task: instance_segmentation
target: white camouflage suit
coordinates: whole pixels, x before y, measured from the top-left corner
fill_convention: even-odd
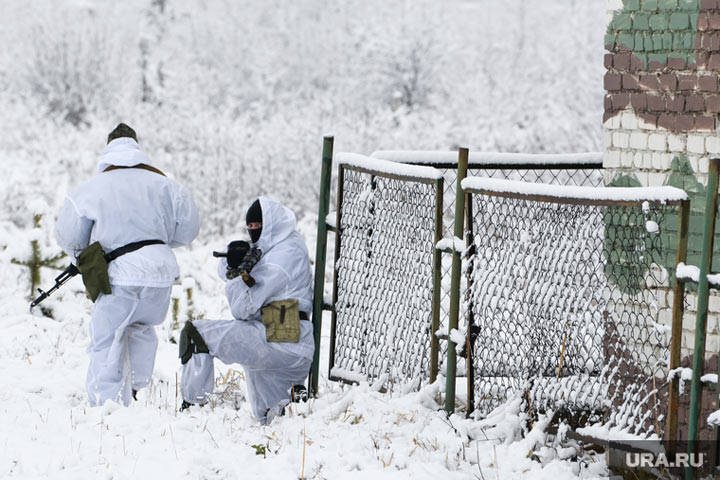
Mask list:
[[[234,320],[210,320],[193,322],[208,347],[209,354],[195,353],[183,367],[181,385],[182,398],[191,403],[205,403],[213,390],[214,382],[213,359],[217,358],[226,364],[237,363],[244,367],[250,405],[255,416],[262,423],[268,423],[289,403],[291,386],[302,384],[309,372],[314,352],[313,328],[311,321],[301,320],[301,336],[298,343],[266,342],[266,327],[261,322],[261,307],[277,300],[298,300],[300,311],[308,313],[308,319],[312,310],[312,278],[308,252],[302,237],[296,230],[296,218],[293,212],[276,201],[260,196],[262,215],[262,233],[255,246],[262,250],[263,256],[250,273],[257,283],[249,288],[240,276],[230,280],[226,278],[227,261],[222,257],[217,272],[226,283],[226,293]]]
[[[79,186],[68,195],[60,212],[55,229],[56,241],[75,263],[78,254],[91,243],[98,241],[106,253],[133,242],[156,239],[161,240],[166,244],[150,245],[119,257],[109,264],[110,295],[100,294],[96,301],[90,324],[89,366],[86,386],[91,406],[101,405],[108,399],[127,405],[132,399],[131,391],[146,387],[153,371],[158,340],[153,326],[163,323],[168,309],[172,284],[179,275],[179,268],[171,248],[187,245],[197,236],[199,229],[199,214],[188,189],[160,174],[139,168],[126,168],[103,172],[109,166],[150,165],[150,160],[134,139],[118,138],[109,143],[102,154],[97,175]]]

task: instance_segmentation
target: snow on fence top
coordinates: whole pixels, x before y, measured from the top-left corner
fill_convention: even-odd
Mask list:
[[[490,192],[501,194],[509,194],[513,196],[538,196],[545,197],[551,200],[572,199],[591,202],[657,202],[661,203],[682,201],[688,198],[687,193],[681,189],[667,186],[659,187],[608,187],[604,188],[572,186],[564,186],[478,177],[471,177],[463,180],[461,184],[463,190],[470,190]]]
[[[442,172],[432,167],[424,166],[407,165],[403,163],[399,163],[383,159],[373,158],[353,153],[341,152],[334,155],[340,164],[356,167],[384,174],[423,179],[437,180],[443,178]]]
[[[492,152],[474,152],[470,151],[468,160],[469,166],[502,165],[513,166],[517,165],[526,166],[536,165],[540,167],[572,165],[582,165],[602,167],[603,154],[600,152],[553,154],[506,153]],[[457,164],[458,158],[458,151],[386,151],[375,151],[371,157],[400,163],[417,164]]]

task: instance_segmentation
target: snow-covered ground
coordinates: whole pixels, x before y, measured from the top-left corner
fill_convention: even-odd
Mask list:
[[[8,255],[0,256],[0,306],[3,333],[0,338],[0,478],[66,478],[70,479],[123,478],[187,478],[198,479],[269,478],[340,479],[344,478],[481,479],[547,479],[598,478],[606,474],[604,457],[579,454],[570,442],[560,444],[545,436],[541,419],[529,433],[521,430],[525,417],[515,400],[480,422],[457,415],[447,418],[437,400],[444,383],[427,386],[417,393],[389,395],[377,392],[372,385],[346,386],[326,381],[329,327],[326,320],[321,348],[323,365],[319,397],[306,404],[293,405],[284,417],[278,417],[268,426],[257,425],[244,399],[245,387],[240,366],[217,364],[218,392],[214,405],[179,413],[178,381],[180,369],[176,345],[170,342],[172,313],[158,331],[160,341],[152,386],[140,392],[138,400],[126,409],[110,402],[102,407],[89,408],[84,391],[88,323],[92,305],[84,296],[80,279],[74,279],[43,304],[52,311],[53,319],[28,310],[28,281],[25,268],[8,262]],[[222,248],[224,240],[177,251],[187,286],[193,285],[194,314],[206,318],[229,318],[221,281],[216,276],[211,250]],[[4,223],[0,245],[41,237],[41,244],[48,241],[47,228],[33,236]],[[179,287],[179,320],[188,314],[185,292]],[[314,240],[311,224],[300,224],[309,242]],[[46,269],[42,286],[50,286],[54,271]]]

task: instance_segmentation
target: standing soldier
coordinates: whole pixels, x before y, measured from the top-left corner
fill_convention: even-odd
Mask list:
[[[86,385],[90,404],[97,407],[110,399],[127,405],[138,390],[148,384],[153,370],[157,346],[157,338],[154,326],[162,323],[168,310],[172,284],[179,275],[179,268],[171,248],[187,245],[198,235],[200,215],[188,190],[165,176],[161,171],[151,166],[148,156],[139,148],[135,131],[121,122],[108,136],[108,143],[99,162],[97,175],[79,186],[68,195],[60,212],[55,229],[56,241],[78,266],[89,295],[95,303],[90,325],[89,366]]]

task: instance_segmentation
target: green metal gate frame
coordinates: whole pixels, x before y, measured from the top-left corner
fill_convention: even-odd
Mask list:
[[[432,301],[430,333],[430,384],[436,380],[438,372],[438,363],[439,341],[435,333],[439,327],[440,320],[441,264],[441,253],[435,246],[442,238],[443,226],[442,222],[444,181],[442,177],[436,179],[384,172],[380,170],[343,164],[338,165],[336,220],[334,225],[328,224],[332,164],[333,158],[333,137],[324,137],[323,156],[318,217],[318,234],[317,238],[313,314],[313,322],[316,348],[309,383],[311,395],[317,395],[319,374],[319,354],[323,311],[331,311],[331,326],[328,376],[330,380],[352,383],[345,379],[332,376],[331,372],[334,364],[337,315],[335,308],[338,292],[338,272],[337,268],[342,239],[341,227],[343,199],[343,184],[346,170],[351,170],[377,177],[434,185],[435,195],[435,209],[434,214],[435,222],[432,266],[433,274]],[[327,231],[332,231],[336,233],[332,300],[328,303],[324,301],[324,286],[327,251]]]

